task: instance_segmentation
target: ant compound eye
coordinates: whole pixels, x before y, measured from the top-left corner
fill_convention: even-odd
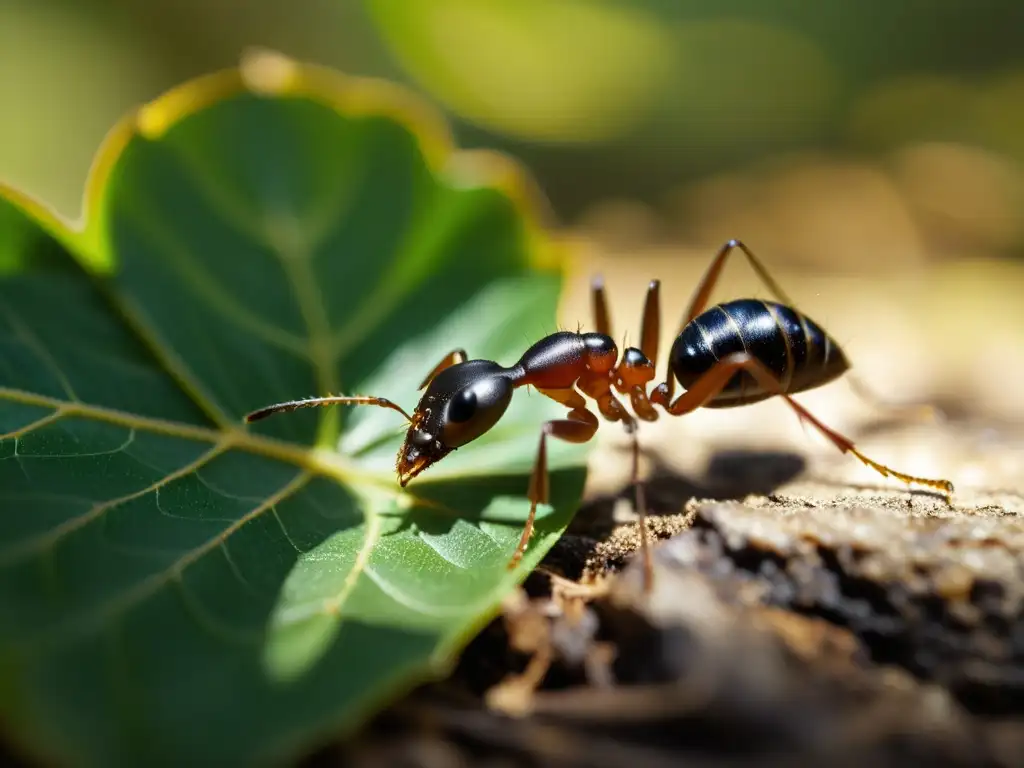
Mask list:
[[[473,389],[467,387],[455,395],[451,401],[447,413],[448,421],[456,423],[463,423],[468,421],[475,415],[477,408],[477,396]]]

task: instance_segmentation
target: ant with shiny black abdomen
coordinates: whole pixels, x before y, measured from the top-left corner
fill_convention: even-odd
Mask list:
[[[646,386],[654,381],[660,331],[659,280],[650,282],[644,306],[640,348],[626,347],[620,360],[611,332],[603,284],[595,280],[592,290],[595,332],[555,332],[532,345],[511,368],[486,359],[468,360],[464,350],[456,349],[441,360],[418,387],[426,390],[411,416],[389,399],[367,396],[326,396],[275,404],[248,414],[247,422],[300,408],[350,404],[383,406],[401,413],[410,424],[395,467],[402,488],[431,465],[490,430],[504,414],[516,389],[528,384],[569,409],[568,418],[546,421],[541,427],[540,441],[528,488],[530,508],[521,538],[508,566],[517,566],[531,538],[537,505],[548,502],[547,437],[583,444],[594,436],[600,423],[583,396],[591,397],[604,419],[623,423],[632,440],[632,483],[635,489],[646,589],[650,589],[653,573],[645,516],[646,506],[639,474],[638,422],[658,419],[657,405],[674,417],[705,407],[723,408],[747,405],[775,396],[782,397],[802,420],[812,425],[842,452],[850,453],[880,474],[939,490],[948,498],[953,492],[952,482],[900,473],[861,454],[849,439],[826,426],[792,398],[793,394],[822,386],[840,377],[850,366],[839,345],[816,323],[798,311],[745,243],[732,239],[719,250],[692,298],[670,352],[666,380],[648,392]],[[739,249],[778,302],[742,298],[706,308],[728,254]],[[628,398],[634,414],[626,411],[617,394]],[[686,390],[673,398],[676,380]]]

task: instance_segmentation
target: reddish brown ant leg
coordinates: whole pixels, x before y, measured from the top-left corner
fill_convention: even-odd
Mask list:
[[[640,458],[640,448],[637,431],[637,422],[630,418],[625,424],[627,432],[631,439],[632,458],[631,473],[631,479],[635,495],[635,510],[637,514],[640,534],[640,544],[643,567],[643,591],[649,595],[653,588],[654,576],[653,560],[647,527],[647,518],[645,489],[640,480],[639,464]]]
[[[562,389],[542,388],[538,388],[538,391],[545,396],[550,398],[572,410],[587,410],[587,405],[586,401],[580,393],[573,388],[571,387]]]
[[[612,376],[615,388],[622,394],[628,394],[634,411],[639,418],[646,421],[654,421],[659,417],[647,397],[646,385],[655,379],[656,371],[656,364],[659,348],[660,320],[660,281],[652,280],[649,284],[644,306],[642,318],[641,349],[629,347],[624,351],[622,359]]]
[[[431,371],[424,379],[417,390],[423,390],[437,374],[455,364],[465,362],[468,356],[464,349],[458,348],[447,354]]]
[[[656,365],[659,352],[660,330],[660,281],[652,280],[649,284],[642,317],[642,326],[640,349],[649,361]]]
[[[631,347],[624,352],[623,358],[615,373],[615,387],[621,394],[628,394],[634,411],[639,418],[646,421],[653,421],[658,418],[658,414],[651,404],[646,392],[646,385],[655,379],[655,365],[639,350]]]
[[[716,285],[727,257],[736,249],[744,253],[751,266],[762,281],[782,304],[789,306],[795,306],[789,298],[750,249],[741,241],[734,239],[724,244],[719,250],[695,291],[681,325],[680,330],[706,309],[710,295]]]
[[[932,488],[944,494],[949,502],[954,489],[949,480],[918,477],[897,471],[873,460],[858,451],[851,440],[826,426],[790,396],[784,393],[778,380],[764,365],[746,353],[738,353],[724,358],[716,364],[665,409],[672,415],[677,416],[696,410],[720,392],[738,370],[745,370],[753,376],[764,390],[782,397],[801,419],[812,425],[844,453],[851,453],[863,463],[885,477],[892,476],[908,484],[917,484]],[[655,398],[659,397],[660,386],[655,392]]]
[[[786,294],[751,250],[740,240],[732,239],[721,246],[698,285],[679,327],[679,332],[706,309],[712,292],[719,279],[726,260],[731,253],[738,249],[746,256],[748,261],[761,280],[781,303],[790,306],[795,306]],[[666,380],[659,388],[663,392],[653,400],[665,399],[667,403],[673,400],[676,381],[671,369],[667,373]]]
[[[622,405],[612,392],[609,374],[613,369],[614,361],[607,371],[601,372],[589,371],[579,378],[576,385],[580,391],[595,400],[599,411],[604,418],[611,422],[622,421],[627,418],[628,414]]]
[[[601,414],[610,421],[621,421],[631,439],[632,457],[632,469],[631,480],[635,493],[635,504],[640,530],[642,556],[644,565],[644,590],[649,593],[653,584],[653,567],[646,523],[646,510],[645,489],[640,480],[639,466],[640,450],[637,432],[637,422],[625,409],[612,392],[609,379],[606,375],[588,374],[579,379],[578,385],[582,391],[596,400]],[[576,407],[577,402],[582,406],[585,402],[576,390],[541,390],[545,394],[570,407]],[[650,413],[655,419],[659,416],[647,400],[642,383],[636,387],[641,395],[634,397],[634,403],[643,398],[637,413]],[[630,375],[638,375],[646,381],[653,379],[654,373],[652,365],[648,374],[645,369],[630,370]]]
[[[592,281],[591,293],[593,317],[594,317],[594,330],[598,333],[603,334],[607,336],[611,336],[611,328],[603,278],[599,276],[595,276]]]
[[[646,385],[655,379],[659,345],[660,323],[660,282],[654,279],[649,283],[642,319],[641,349],[628,348],[624,351],[622,360],[614,373],[615,387],[620,393],[629,395],[634,412],[641,420],[654,421],[659,417],[647,397]]]
[[[653,421],[658,418],[658,414],[647,396],[646,385],[655,379],[660,340],[660,281],[652,280],[649,284],[642,315],[640,348],[641,356],[631,355],[631,350],[627,350],[616,372],[618,381],[629,395],[634,413],[642,420]],[[631,481],[634,487],[635,505],[640,531],[641,555],[643,562],[643,591],[649,594],[653,588],[654,574],[652,555],[648,532],[645,487],[640,478],[640,448],[636,421],[630,419],[626,426],[631,439],[632,457]]]
[[[537,505],[549,503],[549,482],[547,466],[547,451],[546,442],[548,435],[572,443],[583,443],[589,441],[596,433],[599,423],[596,416],[584,408],[577,408],[570,411],[567,419],[546,421],[542,427],[538,450],[528,489],[528,497],[531,503],[529,514],[523,530],[521,538],[508,564],[509,571],[517,566],[526,550],[533,531]]]

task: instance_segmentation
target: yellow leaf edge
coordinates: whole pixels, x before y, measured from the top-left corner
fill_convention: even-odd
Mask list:
[[[107,133],[94,157],[87,177],[81,212],[77,219],[67,219],[43,201],[0,180],[0,196],[24,212],[64,246],[85,270],[99,276],[116,268],[103,240],[102,222],[107,180],[128,143],[137,136],[155,139],[182,120],[231,97],[247,92],[272,97],[303,97],[327,106],[344,116],[386,116],[407,128],[416,140],[429,168],[438,180],[463,187],[493,188],[509,199],[519,213],[527,239],[528,266],[539,271],[556,272],[564,281],[575,269],[581,243],[556,227],[554,213],[543,191],[526,168],[510,156],[491,149],[458,149],[449,125],[439,110],[410,90],[386,79],[349,75],[326,66],[298,61],[275,51],[259,48],[243,52],[239,65],[188,80],[129,112]]]

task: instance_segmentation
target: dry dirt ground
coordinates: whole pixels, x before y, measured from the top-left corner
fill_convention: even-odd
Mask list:
[[[663,475],[650,482],[651,532],[660,541],[655,553],[655,591],[649,599],[641,595],[637,523],[614,523],[626,506],[605,498],[591,503],[501,618],[471,644],[452,679],[419,690],[378,719],[358,743],[333,756],[343,764],[431,766],[484,765],[753,765],[878,762],[887,765],[926,760],[937,765],[1024,765],[1024,497],[1012,491],[964,495],[951,508],[935,497],[801,481],[785,483],[771,493],[719,492],[709,497],[680,477]],[[728,456],[734,467],[772,462],[781,473],[800,468],[792,454]],[[764,483],[758,472],[748,482]]]
[[[645,428],[644,468],[655,564],[655,592],[644,598],[637,550],[639,535],[622,436],[608,427],[593,460],[586,502],[562,540],[495,621],[468,647],[450,679],[417,690],[376,719],[356,742],[311,757],[315,765],[491,766],[850,765],[1024,765],[1024,412],[1015,375],[1024,365],[1024,320],[1018,307],[1002,318],[999,348],[979,326],[961,327],[1019,292],[1024,271],[977,277],[977,267],[955,266],[885,278],[789,276],[786,284],[805,310],[844,344],[862,379],[902,408],[865,402],[839,383],[799,398],[821,419],[854,438],[866,454],[909,472],[952,479],[958,487],[951,503],[880,477],[804,430],[780,401],[731,412],[709,411]],[[647,276],[665,279],[664,306],[681,308],[707,258],[684,262],[655,255],[598,265],[619,275],[621,291],[612,290],[613,317],[631,333]],[[586,284],[580,280],[562,313],[586,320]],[[737,282],[752,287],[741,266],[736,266]],[[935,405],[930,414],[905,404]],[[675,331],[666,320],[665,349]],[[963,291],[970,275],[980,288]]]

